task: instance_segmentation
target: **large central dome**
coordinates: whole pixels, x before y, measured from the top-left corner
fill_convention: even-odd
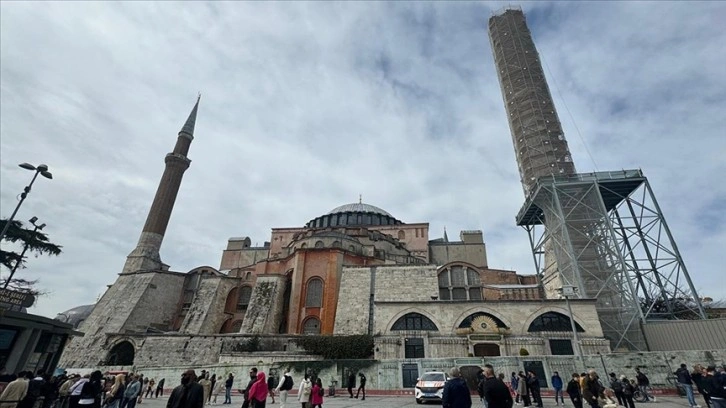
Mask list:
[[[312,228],[342,227],[349,226],[371,226],[394,225],[403,224],[398,220],[386,211],[378,207],[360,202],[347,204],[337,207],[326,214],[318,217],[307,223],[305,227]]]
[[[362,203],[355,203],[347,204],[337,207],[329,212],[327,214],[335,214],[349,212],[353,212],[372,213],[384,215],[391,217],[393,216],[386,211],[378,207],[371,205],[367,204],[360,202]]]

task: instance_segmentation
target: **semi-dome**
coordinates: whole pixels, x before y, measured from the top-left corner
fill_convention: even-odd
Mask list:
[[[54,320],[58,320],[67,323],[72,324],[74,328],[78,328],[83,321],[90,315],[95,305],[94,303],[89,305],[84,305],[75,307],[64,312],[60,313],[56,316]]]
[[[394,225],[403,224],[398,220],[386,211],[380,208],[366,203],[358,202],[343,205],[335,208],[326,214],[318,217],[305,224],[307,228],[321,228],[334,227],[357,226],[371,226]]]

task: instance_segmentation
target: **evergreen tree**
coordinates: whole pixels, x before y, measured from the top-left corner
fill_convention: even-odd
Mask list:
[[[17,277],[18,271],[25,268],[25,262],[29,254],[42,255],[59,255],[62,251],[60,246],[49,241],[48,236],[40,230],[34,232],[34,228],[24,228],[22,222],[13,220],[3,240],[4,242],[17,243],[20,245],[19,252],[9,251],[0,248],[0,262],[4,267],[3,279],[0,280],[4,285],[9,276],[10,271],[20,262],[14,276],[8,287],[10,289],[39,294],[38,290],[34,289],[34,285],[37,284],[37,280],[29,280]],[[8,220],[0,220],[0,230],[4,228]],[[26,254],[21,257],[21,250],[27,245]]]

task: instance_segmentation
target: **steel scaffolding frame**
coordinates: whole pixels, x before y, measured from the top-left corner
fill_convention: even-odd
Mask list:
[[[578,297],[598,299],[596,305],[604,335],[610,340],[612,349],[648,350],[640,325],[643,320],[658,319],[705,318],[704,311],[668,226],[647,180],[639,169],[618,172],[606,172],[547,177],[537,180],[532,193],[517,217],[517,224],[528,231],[535,266],[548,297],[555,297],[558,288],[565,284],[579,288]]]

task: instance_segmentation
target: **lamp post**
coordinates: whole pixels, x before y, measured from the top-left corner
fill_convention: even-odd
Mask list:
[[[39,225],[35,222],[39,219],[36,217],[32,217],[29,221],[34,225],[34,229],[29,239],[25,243],[24,247],[16,263],[11,271],[9,276],[5,282],[3,288],[6,289],[11,281],[12,278],[18,268],[22,264],[23,257],[26,252],[31,244],[35,239],[38,230],[41,230],[47,225],[43,223]]]
[[[582,353],[578,334],[576,329],[576,325],[574,319],[570,303],[569,298],[575,296],[577,291],[577,287],[570,285],[563,285],[558,291],[562,297],[566,298],[565,299],[569,317],[571,324],[571,329],[573,333],[574,348],[574,352],[577,359],[581,362],[583,369],[585,368],[584,361]]]
[[[45,178],[52,179],[52,174],[48,170],[48,166],[44,164],[41,164],[36,167],[30,164],[26,163],[22,163],[18,166],[27,170],[36,171],[30,183],[24,189],[20,196],[21,197],[15,209],[12,214],[6,222],[5,226],[0,234],[0,243],[5,236],[14,218],[23,202],[31,190],[32,186],[36,179],[39,174],[43,175]]]

